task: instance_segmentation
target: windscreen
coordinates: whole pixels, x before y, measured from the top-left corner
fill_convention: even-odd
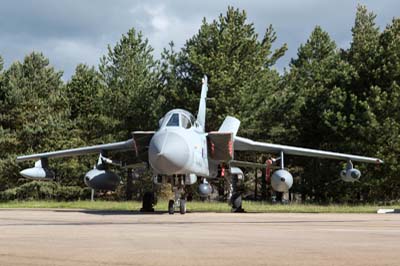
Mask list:
[[[174,113],[170,118],[166,126],[179,126],[179,115],[178,113]]]

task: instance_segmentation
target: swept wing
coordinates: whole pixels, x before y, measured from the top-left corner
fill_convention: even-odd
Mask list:
[[[47,158],[56,158],[76,156],[95,153],[99,153],[103,151],[127,151],[132,150],[137,153],[142,150],[147,149],[152,136],[154,135],[154,131],[132,131],[133,138],[125,141],[105,144],[77,148],[55,151],[35,154],[29,155],[18,156],[16,161],[37,160]]]
[[[56,151],[41,153],[29,155],[19,156],[17,157],[17,161],[35,160],[39,160],[45,158],[53,158],[68,157],[89,154],[94,153],[98,153],[102,151],[116,151],[116,150],[120,151],[135,150],[134,140],[130,138],[130,140],[119,142],[90,146],[83,147]]]
[[[237,136],[234,142],[234,150],[239,151],[254,151],[274,153],[278,153],[283,152],[284,154],[293,155],[312,157],[317,157],[322,158],[344,160],[349,160],[367,163],[374,163],[379,164],[384,162],[381,159],[350,154],[341,153],[321,150],[313,149],[291,146],[260,142]]]

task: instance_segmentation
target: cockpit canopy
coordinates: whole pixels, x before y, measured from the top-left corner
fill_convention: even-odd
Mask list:
[[[192,114],[185,110],[179,109],[174,109],[169,112],[159,121],[160,127],[181,127],[187,129],[192,128],[190,127],[194,126],[198,127],[198,125],[195,118]]]
[[[166,126],[170,127],[173,126],[179,126],[179,113],[173,113],[169,118],[168,122]]]

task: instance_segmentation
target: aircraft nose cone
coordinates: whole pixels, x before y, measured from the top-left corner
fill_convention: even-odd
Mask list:
[[[149,160],[151,165],[158,173],[163,174],[178,174],[185,167],[188,162],[190,158],[190,151],[189,146],[184,137],[175,132],[162,132],[155,135],[152,139],[150,143],[149,150]]]

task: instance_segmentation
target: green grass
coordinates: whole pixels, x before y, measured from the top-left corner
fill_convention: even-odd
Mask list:
[[[327,205],[305,204],[294,204],[282,205],[257,202],[244,202],[243,205],[244,209],[248,212],[284,213],[375,213],[380,208],[389,208],[400,209],[400,205],[391,206],[365,205]],[[139,210],[141,207],[141,202],[135,201],[120,202],[110,201],[97,201],[93,202],[87,201],[60,202],[52,201],[12,201],[10,202],[4,202],[0,203],[0,208],[63,208],[76,209],[99,210],[120,210]],[[227,203],[219,202],[188,202],[187,205],[188,210],[194,212],[230,212],[230,207]],[[167,211],[167,201],[159,201],[155,208],[158,211]]]

